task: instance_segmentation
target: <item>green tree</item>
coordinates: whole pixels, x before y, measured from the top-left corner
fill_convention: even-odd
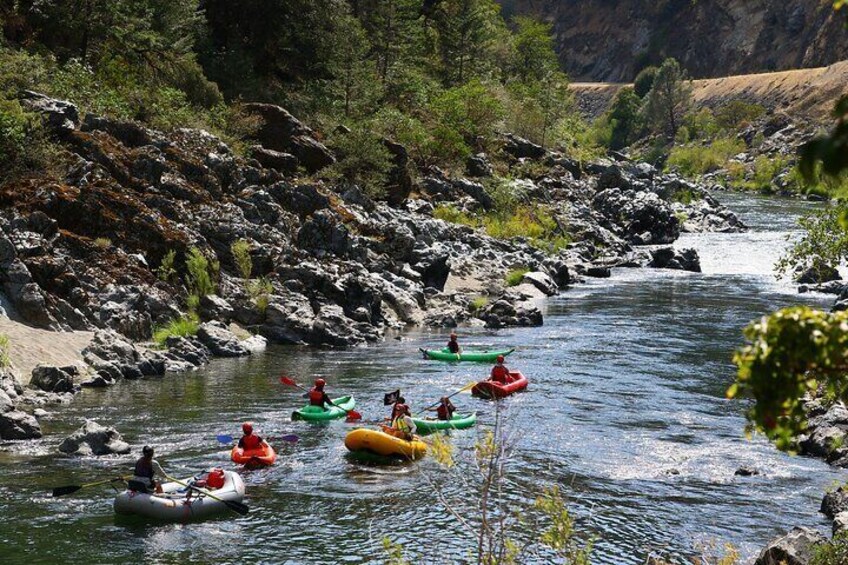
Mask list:
[[[640,97],[640,99],[645,97],[649,93],[653,86],[656,75],[658,71],[657,67],[650,66],[643,69],[639,72],[634,80],[633,88],[636,95]]]
[[[504,108],[489,86],[478,79],[474,79],[465,84],[448,89],[439,94],[432,102],[429,109],[438,126],[455,133],[468,145],[476,144],[478,139],[490,135],[499,121],[503,118]]]
[[[671,58],[666,60],[658,70],[652,87],[646,98],[644,110],[647,123],[655,133],[664,134],[669,139],[673,139],[680,124],[680,117],[685,114],[691,102],[691,85],[685,73],[676,60]]]
[[[499,16],[499,6],[492,0],[442,0],[436,8],[432,17],[436,34],[436,47],[441,63],[441,73],[444,83],[450,86],[464,83],[473,77],[480,77],[488,75],[492,64],[491,57],[495,42],[504,28],[503,20]]]
[[[511,74],[521,82],[538,81],[545,80],[548,75],[559,68],[558,61],[554,48],[551,24],[542,22],[526,16],[517,16],[512,20],[515,25],[514,40],[514,58],[512,63]]]
[[[328,64],[328,70],[333,78],[328,82],[331,96],[334,102],[338,104],[340,112],[346,117],[367,113],[375,106],[380,96],[380,84],[374,64],[368,57],[371,46],[358,20],[351,16],[345,16],[341,20],[337,38],[338,44],[333,60]]]
[[[364,127],[358,126],[348,132],[339,132],[331,138],[331,144],[339,157],[338,161],[328,168],[326,174],[332,178],[336,178],[360,187],[371,197],[380,198],[385,196],[386,181],[388,173],[392,166],[392,156],[382,139]]]
[[[625,87],[616,94],[606,117],[611,126],[610,149],[620,149],[635,141],[643,126],[640,110],[642,101],[633,88]]]

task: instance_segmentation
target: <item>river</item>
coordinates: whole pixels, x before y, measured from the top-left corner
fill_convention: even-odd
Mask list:
[[[306,382],[316,373],[326,376],[331,391],[354,394],[366,419],[386,416],[382,395],[399,387],[415,409],[482,376],[487,367],[426,362],[418,357],[417,347],[447,341],[444,332],[414,331],[376,346],[345,351],[274,347],[264,355],[243,360],[219,360],[193,374],[123,383],[109,389],[83,392],[72,405],[56,409],[42,422],[47,438],[0,453],[0,562],[25,564],[210,563],[383,563],[381,540],[385,535],[401,544],[415,563],[462,563],[472,541],[439,504],[433,491],[436,483],[459,505],[467,503],[463,477],[426,459],[420,465],[379,468],[361,466],[347,461],[342,439],[351,426],[340,421],[322,427],[288,421],[292,408],[304,403],[300,393],[277,382],[282,372]],[[508,363],[531,378],[529,392],[504,401],[504,419],[517,440],[506,485],[517,510],[547,485],[562,484],[580,531],[595,538],[593,564],[642,564],[651,551],[680,564],[701,544],[733,542],[747,559],[772,538],[795,525],[828,526],[817,511],[823,491],[845,475],[816,460],[781,454],[761,438],[744,438],[743,401],[725,401],[724,392],[734,376],[730,353],[741,343],[741,328],[755,317],[790,304],[830,305],[831,297],[795,294],[793,286],[776,281],[770,270],[799,214],[810,208],[803,202],[727,194],[719,196],[754,229],[746,234],[684,235],[677,246],[698,248],[705,273],[620,269],[610,279],[592,280],[547,301],[543,328],[461,331],[464,342],[517,346]],[[109,488],[91,488],[60,500],[49,497],[50,487],[116,475],[130,465],[134,456],[72,459],[55,454],[58,441],[87,418],[117,427],[133,446],[156,445],[160,461],[172,475],[189,475],[209,465],[229,466],[227,449],[216,442],[216,433],[238,433],[238,423],[249,418],[265,436],[297,433],[301,442],[281,449],[277,466],[245,474],[252,513],[245,517],[187,525],[158,525],[115,520]],[[493,424],[493,404],[459,394],[456,406],[480,413],[480,430]],[[478,435],[473,431],[453,434],[458,457],[467,456]],[[733,474],[741,465],[758,469],[758,476],[738,477]],[[526,556],[523,562],[545,562],[546,556]]]

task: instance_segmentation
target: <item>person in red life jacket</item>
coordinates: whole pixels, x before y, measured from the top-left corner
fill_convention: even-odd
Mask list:
[[[253,433],[253,425],[249,421],[242,424],[243,435],[239,440],[238,447],[247,450],[254,450],[259,448],[265,444],[264,440],[259,436]]]
[[[390,419],[391,424],[394,425],[395,420],[401,415],[405,413],[409,413],[409,409],[408,405],[406,405],[404,397],[400,396],[394,404],[392,408],[392,411]]]
[[[503,355],[499,355],[496,359],[496,365],[492,368],[490,378],[489,380],[503,384],[506,384],[512,381],[508,368],[504,364],[505,359]]]
[[[439,405],[437,409],[437,416],[439,420],[447,421],[451,420],[456,409],[448,397],[442,397]]]
[[[449,342],[447,344],[447,349],[452,353],[457,354],[461,353],[462,349],[458,342],[458,337],[456,333],[451,333]]]
[[[393,408],[393,415],[390,429],[395,436],[410,441],[414,438],[414,435],[417,431],[417,427],[412,419],[411,411],[405,403],[405,399],[401,397]]]
[[[324,390],[326,382],[322,377],[315,380],[313,388],[309,391],[308,396],[311,406],[318,406],[327,409],[326,405],[336,406],[329,397]]]
[[[154,449],[149,446],[144,446],[142,452],[142,457],[137,460],[135,466],[134,475],[131,481],[137,485],[142,487],[144,492],[149,492],[154,489],[156,493],[162,493],[162,489],[161,482],[156,480],[157,477],[163,478],[167,478],[167,476],[159,463],[153,458],[154,454]]]

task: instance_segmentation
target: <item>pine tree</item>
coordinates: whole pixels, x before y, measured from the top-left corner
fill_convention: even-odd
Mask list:
[[[644,109],[647,122],[655,133],[664,133],[669,139],[673,139],[680,124],[680,118],[686,111],[691,103],[692,88],[685,72],[674,58],[670,58],[665,61],[657,72],[652,88],[648,94]]]

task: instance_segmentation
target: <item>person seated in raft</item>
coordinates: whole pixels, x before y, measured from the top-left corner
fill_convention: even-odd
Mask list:
[[[310,390],[308,394],[310,405],[321,407],[327,410],[327,405],[334,406],[336,405],[334,404],[324,390],[326,382],[323,378],[317,378],[314,383],[314,387]]]
[[[395,419],[405,412],[409,412],[409,409],[405,402],[405,397],[399,396],[393,405],[391,415],[389,421],[393,427]]]
[[[391,427],[395,433],[396,437],[399,437],[408,441],[412,441],[417,430],[417,428],[411,416],[411,412],[409,408],[406,404],[400,404],[401,408],[397,416],[393,419]],[[404,399],[398,399],[402,401]]]
[[[440,399],[440,403],[437,409],[437,416],[439,420],[447,421],[451,420],[456,410],[456,409],[448,397],[443,397]]]
[[[457,354],[461,353],[462,349],[458,342],[458,337],[456,333],[451,333],[449,342],[447,344],[447,349],[452,353]]]
[[[238,447],[247,450],[254,450],[259,448],[265,444],[264,440],[259,436],[253,433],[253,425],[249,421],[242,424],[243,435],[238,442]]]
[[[496,365],[492,368],[489,381],[492,381],[503,384],[507,384],[513,381],[508,368],[504,365],[505,359],[503,355],[498,355],[496,359]]]
[[[149,493],[153,489],[157,493],[163,493],[161,483],[155,477],[166,478],[166,475],[160,464],[153,458],[154,454],[154,449],[150,446],[143,446],[142,456],[136,461],[133,478],[129,481],[129,487],[140,492]]]

